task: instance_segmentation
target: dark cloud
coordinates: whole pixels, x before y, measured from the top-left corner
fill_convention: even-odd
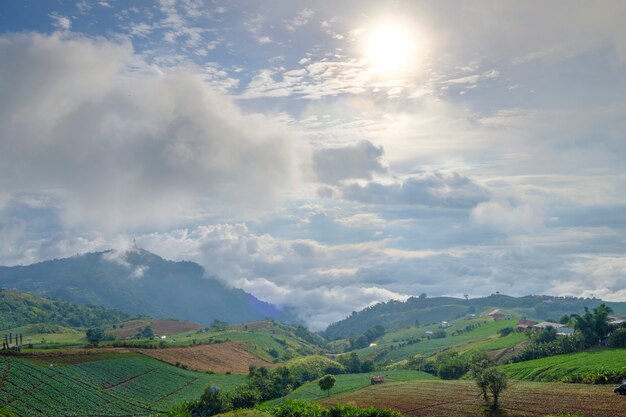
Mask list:
[[[369,141],[363,140],[354,145],[338,148],[321,149],[314,153],[313,158],[313,168],[318,180],[325,183],[334,184],[343,180],[354,179],[371,179],[374,173],[385,173],[387,169],[382,160],[384,151],[382,147],[377,147]]]
[[[469,178],[455,173],[448,174],[439,172],[431,172],[408,178],[401,182],[386,184],[371,182],[363,186],[358,184],[352,184],[343,188],[343,198],[364,203],[392,205],[397,204],[422,205],[436,207],[463,208],[471,208],[489,199],[490,193],[486,188],[476,183]]]

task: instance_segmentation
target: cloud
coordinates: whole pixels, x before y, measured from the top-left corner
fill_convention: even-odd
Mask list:
[[[472,211],[472,219],[477,223],[507,233],[512,234],[522,232],[533,232],[543,227],[545,220],[545,202],[538,198],[515,202],[508,199],[500,198],[495,200],[479,203]]]
[[[353,145],[337,148],[327,148],[316,151],[313,155],[313,168],[318,180],[325,183],[335,184],[343,180],[352,179],[371,179],[373,173],[385,173],[387,168],[383,162],[382,158],[384,151],[382,147],[377,147],[369,141],[363,140]]]
[[[299,12],[291,19],[283,21],[284,25],[287,30],[294,31],[299,27],[307,24],[311,17],[314,17],[315,11],[309,8],[305,8]]]
[[[461,208],[471,208],[489,199],[490,193],[486,188],[476,183],[469,178],[456,173],[445,173],[435,171],[405,178],[401,181],[389,184],[370,182],[365,185],[353,184],[343,187],[343,198],[363,203],[376,204],[399,204],[420,205],[436,207]]]
[[[176,69],[159,74],[135,56],[129,44],[88,39],[77,36],[23,34],[1,36],[0,44],[0,177],[4,179],[3,193],[43,192],[63,197],[64,220],[71,224],[86,221],[97,227],[128,227],[180,220],[205,205],[233,204],[254,205],[270,203],[297,178],[297,155],[289,134],[281,125],[260,115],[244,115],[231,100],[210,88],[202,81],[203,75],[195,68]]]
[[[53,20],[53,26],[58,30],[68,31],[71,27],[71,21],[68,17],[60,15],[59,14],[55,12],[56,13],[52,13],[48,16]]]

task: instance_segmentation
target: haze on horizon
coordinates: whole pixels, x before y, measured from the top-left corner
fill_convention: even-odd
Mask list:
[[[626,76],[626,3],[618,0],[597,2],[407,1],[266,1],[172,0],[127,2],[110,0],[44,1],[5,2],[0,8],[0,265],[25,264],[78,253],[137,245],[168,259],[197,261],[213,276],[273,303],[294,305],[311,327],[320,328],[374,302],[420,294],[481,296],[492,293],[594,296],[608,300],[626,300]]]

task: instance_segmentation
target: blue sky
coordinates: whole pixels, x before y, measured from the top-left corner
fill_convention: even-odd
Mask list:
[[[276,304],[293,304],[309,324],[317,329],[371,303],[418,294],[479,296],[497,292],[518,295],[542,293],[626,300],[626,121],[626,30],[623,24],[624,2],[378,1],[229,2],[193,0],[133,1],[23,1],[0,5],[0,264],[15,265],[109,248],[128,250],[132,241],[167,258],[198,261],[213,276]]]

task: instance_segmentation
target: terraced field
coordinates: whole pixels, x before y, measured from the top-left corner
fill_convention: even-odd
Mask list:
[[[612,380],[604,381],[595,378],[604,375],[611,375],[619,381],[626,376],[626,349],[605,349],[601,350],[554,356],[502,366],[501,369],[507,372],[512,378],[531,381],[546,381],[585,382],[584,378],[589,378],[589,382],[599,383],[606,382],[617,382]]]
[[[120,354],[84,355],[82,360],[76,355],[65,357],[51,357],[47,364],[44,357],[31,359],[0,358],[0,407],[14,412],[22,417],[49,416],[117,416],[142,415],[165,411],[180,402],[199,398],[207,385],[215,385],[227,390],[245,381],[245,377],[236,375],[213,375],[186,371],[148,357],[134,353]]]
[[[337,403],[349,403],[359,406],[370,406],[385,407],[397,410],[410,417],[482,417],[486,416],[484,403],[473,381],[411,381],[409,382],[387,383],[370,387],[354,392],[325,399],[320,402],[324,405],[331,405]],[[520,382],[513,384],[501,397],[503,416],[512,417],[537,417],[549,414],[578,414],[583,417],[619,417],[625,415],[626,405],[626,397],[614,395],[611,386],[597,386],[573,384]]]

